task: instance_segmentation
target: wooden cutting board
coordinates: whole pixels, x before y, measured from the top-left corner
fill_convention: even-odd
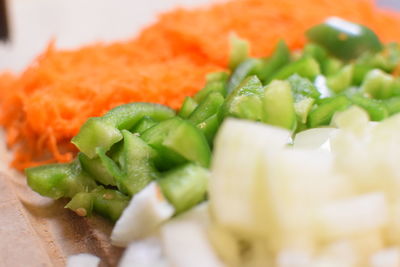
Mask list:
[[[41,196],[32,191],[26,184],[26,179],[24,175],[8,167],[8,163],[11,159],[11,154],[5,146],[3,133],[0,128],[0,266],[29,267],[65,266],[66,258],[71,255],[81,253],[91,253],[101,258],[101,266],[116,266],[121,255],[123,249],[111,246],[109,238],[112,228],[112,223],[99,217],[82,218],[64,207],[68,200],[59,200],[55,201]]]
[[[55,201],[44,198],[31,191],[27,186],[23,175],[13,172],[6,173],[2,172],[0,178],[0,266],[12,266],[19,267],[32,266],[64,266],[67,256],[79,253],[90,253],[96,255],[102,259],[102,266],[116,266],[122,250],[110,245],[109,238],[112,227],[111,223],[98,217],[83,218],[64,208],[66,201]]]

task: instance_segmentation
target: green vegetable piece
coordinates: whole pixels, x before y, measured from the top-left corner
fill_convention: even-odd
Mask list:
[[[385,104],[387,111],[388,109],[389,115],[391,115],[395,114],[399,112],[400,112],[400,96],[396,96],[391,98],[383,100],[383,103]]]
[[[338,93],[339,93],[350,87],[353,79],[353,65],[348,65],[344,67],[338,72],[337,73],[327,77],[327,82],[326,80],[327,85],[333,92]]]
[[[92,214],[93,208],[94,197],[93,193],[81,192],[79,193],[78,193],[69,201],[65,207],[73,211],[80,216],[89,216]]]
[[[273,76],[271,80],[275,79],[278,80],[283,80],[289,78],[292,74],[297,74],[312,81],[321,73],[319,64],[318,63],[314,58],[310,57],[303,57],[298,60],[286,65],[282,68],[276,73]]]
[[[25,173],[27,177],[27,183],[33,190],[41,195],[56,199],[63,197],[71,197],[80,192],[87,192],[96,187],[96,182],[83,171],[78,160],[72,161],[74,162],[63,164],[49,164],[25,169]]]
[[[280,40],[274,50],[274,51],[270,57],[262,61],[262,62],[259,68],[255,73],[264,83],[268,83],[271,79],[270,79],[273,75],[275,73],[281,68],[290,62],[290,51],[287,45],[284,40]]]
[[[294,107],[298,120],[298,128],[302,124],[306,123],[308,115],[316,99],[317,99],[322,95],[317,89],[314,84],[307,79],[301,77],[297,74],[295,74],[291,76],[286,80],[290,83],[292,91],[294,98]]]
[[[149,183],[158,177],[158,174],[154,166],[153,162],[157,155],[156,151],[148,145],[139,137],[126,130],[122,130],[124,140],[119,157],[117,158],[118,162],[116,162],[109,157],[102,149],[98,149],[97,152],[102,163],[109,172],[115,177],[118,188],[120,191],[128,195],[133,196],[145,187]]]
[[[230,116],[239,118],[257,120],[261,120],[263,115],[262,100],[264,90],[261,82],[257,76],[253,75],[245,79],[239,86],[235,88],[227,98],[221,109],[219,116],[221,121],[225,117]]]
[[[351,102],[346,96],[340,95],[338,96],[324,99],[324,101],[319,102],[318,106],[310,112],[308,117],[307,122],[309,128],[314,128],[323,125],[329,125],[330,122],[333,116],[337,111],[341,111],[345,109],[351,105]]]
[[[307,79],[301,77],[297,74],[293,74],[295,75],[290,76],[287,81],[290,83],[293,94],[296,101],[301,101],[304,97],[308,97],[316,99],[320,97],[321,93],[318,91],[314,84]]]
[[[235,34],[230,35],[230,42],[231,50],[230,52],[229,67],[232,71],[233,70],[241,63],[248,58],[249,54],[250,47],[248,41],[245,40],[240,38]]]
[[[207,96],[209,93],[214,92],[218,92],[225,97],[227,92],[226,87],[227,82],[229,77],[228,73],[224,72],[216,72],[208,74],[206,78],[207,82],[205,86],[202,90],[198,91],[194,97],[194,99],[197,103],[201,103]]]
[[[348,60],[356,58],[366,51],[371,51],[376,52],[382,50],[382,45],[377,36],[374,32],[365,26],[347,21],[337,17],[330,17],[323,23],[315,26],[308,30],[306,34],[309,40],[320,45],[329,51],[333,55],[344,60]]]
[[[68,208],[76,213],[80,216],[90,216],[93,211],[114,222],[117,221],[128,204],[129,202],[129,198],[118,191],[117,190],[107,189],[101,186],[100,186],[90,192],[82,192],[75,195],[71,200],[64,208]]]
[[[196,101],[191,97],[185,97],[184,101],[180,110],[178,114],[181,118],[188,118],[193,111],[195,110],[198,105]]]
[[[286,81],[276,81],[271,82],[268,86],[265,87],[264,103],[264,122],[272,125],[277,126],[291,130],[295,130],[297,121],[294,105],[294,100],[290,83]]]
[[[193,164],[186,164],[186,165],[176,168],[165,174],[165,176],[158,181],[163,193],[168,200],[175,208],[176,213],[180,213],[189,209],[199,203],[205,200],[206,196],[208,182],[210,174],[208,170],[197,165]]]
[[[310,97],[306,97],[294,103],[295,112],[298,118],[298,122],[302,124],[304,124],[308,121],[307,120],[308,115],[312,108],[315,101],[316,100]]]
[[[312,43],[310,43],[304,46],[302,57],[311,57],[315,59],[319,64],[321,66],[323,66],[328,59],[328,55],[326,50],[322,47],[319,45]]]
[[[375,69],[369,72],[365,78],[365,79],[361,86],[361,90],[366,94],[371,97],[377,99],[386,99],[390,97],[394,94],[394,88],[395,84],[393,76],[387,74],[381,70]]]
[[[242,83],[245,78],[256,73],[260,68],[262,64],[262,60],[250,58],[241,63],[233,72],[229,79],[227,87],[227,93],[228,95],[238,86]]]
[[[208,94],[208,95],[197,107],[192,113],[189,117],[188,120],[194,124],[198,124],[215,114],[217,114],[221,107],[224,102],[224,97],[218,92],[212,92]]]
[[[321,66],[321,70],[322,74],[326,76],[330,76],[335,74],[340,71],[340,70],[343,66],[343,62],[336,58],[328,58],[319,66]]]
[[[218,117],[218,114],[215,114],[211,116],[204,121],[196,125],[197,128],[203,133],[207,140],[210,147],[212,147],[214,138],[217,132],[220,125],[220,121]]]
[[[372,121],[380,121],[388,117],[389,116],[389,112],[387,108],[384,103],[378,100],[364,97],[361,95],[357,94],[352,96],[350,100],[356,105],[362,108],[368,112],[369,116]]]
[[[158,122],[152,119],[151,117],[146,116],[142,118],[132,130],[131,132],[141,134],[148,129],[152,127],[158,123]]]
[[[118,188],[124,193],[132,196],[142,190],[145,186],[158,177],[158,174],[153,164],[153,160],[156,156],[156,152],[140,138],[126,130],[122,131],[124,137],[123,154],[123,162],[120,163],[123,171],[123,175],[117,181]]]
[[[162,105],[149,103],[133,103],[119,106],[111,110],[101,117],[91,118],[82,126],[79,133],[70,141],[77,146],[80,151],[84,153],[90,158],[96,157],[96,148],[103,148],[106,152],[110,149],[112,145],[116,143],[122,139],[121,129],[130,129],[140,120],[145,116],[149,116],[156,121],[161,121],[173,117],[176,113],[168,107]]]
[[[229,74],[228,73],[224,71],[219,71],[221,72],[213,72],[206,75],[206,80],[207,84],[215,82],[227,82],[228,78],[229,78]]]
[[[229,116],[256,121],[261,121],[263,118],[263,102],[261,97],[254,95],[245,95],[243,96],[238,96],[232,99],[229,106],[229,109],[225,116]]]
[[[110,185],[115,186],[116,184],[113,176],[112,175],[102,163],[101,159],[97,157],[92,159],[91,159],[84,154],[80,152],[79,154],[78,152],[78,158],[81,164],[83,170],[87,172],[90,176],[98,182],[104,185]]]
[[[109,219],[114,222],[118,220],[121,215],[123,211],[129,203],[129,197],[116,190],[108,189],[102,187],[98,187],[89,194],[93,194],[93,207],[94,211],[104,217]]]
[[[208,167],[210,162],[211,152],[206,139],[199,129],[191,123],[184,120],[178,117],[174,117],[174,118],[161,122],[157,125],[149,129],[142,134],[142,139],[156,150],[158,154],[156,161],[156,167],[163,169],[167,169],[185,162],[186,160],[198,163],[202,166]]]

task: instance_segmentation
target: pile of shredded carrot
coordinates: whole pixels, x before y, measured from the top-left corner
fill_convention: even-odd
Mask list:
[[[4,74],[0,76],[0,125],[4,126],[9,147],[15,149],[15,159],[12,165],[19,169],[43,163],[70,161],[76,149],[68,143],[88,117],[101,115],[111,108],[124,103],[136,101],[162,103],[178,109],[185,95],[192,95],[203,86],[205,73],[226,68],[228,53],[228,36],[232,32],[250,41],[253,56],[266,56],[270,54],[277,41],[282,38],[287,42],[291,49],[301,48],[306,41],[304,35],[306,29],[332,15],[338,16],[367,25],[377,32],[383,41],[400,41],[400,14],[379,9],[373,1],[361,0],[278,0],[233,0],[198,9],[188,10],[178,9],[160,16],[158,22],[143,30],[139,36],[132,40],[110,44],[96,44],[73,51],[58,51],[52,43],[21,75]]]

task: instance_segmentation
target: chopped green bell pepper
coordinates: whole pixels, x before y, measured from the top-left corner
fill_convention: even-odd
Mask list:
[[[175,117],[168,120],[161,122],[157,125],[149,129],[142,134],[142,139],[156,150],[158,154],[157,158],[155,159],[157,167],[161,169],[169,169],[174,166],[184,163],[186,161],[190,161],[195,162],[205,167],[209,166],[211,154],[210,148],[204,135],[193,124],[178,117]]]
[[[297,125],[297,121],[296,116],[294,105],[294,100],[290,83],[286,81],[281,81],[275,80],[265,87],[265,92],[263,104],[264,110],[264,122],[272,125],[277,126],[291,130],[295,130]]]
[[[320,45],[329,51],[332,55],[345,60],[353,59],[359,56],[366,51],[371,51],[376,52],[382,50],[382,45],[377,36],[374,32],[365,26],[347,21],[337,17],[330,17],[323,23],[313,27],[306,32],[308,39],[313,42]]]
[[[208,170],[195,164],[186,164],[167,173],[162,178],[158,180],[158,182],[164,195],[175,208],[176,213],[180,213],[189,209],[199,203],[206,199],[207,187],[210,174]]]
[[[221,107],[224,102],[224,98],[222,94],[218,92],[210,92],[207,96],[196,108],[190,115],[188,118],[188,122],[189,121],[196,125],[204,121],[211,116],[215,114],[217,114]]]
[[[96,187],[96,183],[82,168],[78,160],[76,160],[70,163],[60,164],[49,164],[25,169],[25,173],[27,177],[27,183],[33,190],[42,195],[55,199],[63,197],[71,197],[80,192],[88,192]]]
[[[82,192],[75,195],[65,207],[70,209],[76,213],[80,216],[87,216],[91,215],[93,210],[104,217],[109,219],[114,222],[117,221],[128,204],[130,198],[122,194],[118,191],[110,189],[106,189],[100,186],[90,192]]]
[[[241,63],[248,58],[249,54],[250,47],[248,41],[245,40],[240,38],[235,34],[230,35],[230,43],[231,47],[229,61],[229,67],[232,71],[233,70]]]
[[[273,75],[271,80],[283,80],[289,78],[292,74],[297,74],[312,81],[321,73],[319,64],[318,63],[314,58],[310,57],[303,57],[298,60],[288,64],[281,68],[278,72]]]
[[[82,126],[78,134],[70,141],[77,146],[80,151],[84,153],[90,158],[96,157],[96,148],[103,148],[106,152],[110,149],[112,145],[123,139],[120,129],[130,129],[140,120],[145,116],[150,117],[156,121],[161,121],[173,117],[176,113],[168,107],[162,105],[149,103],[133,103],[119,106],[111,110],[101,117],[91,118]]]
[[[308,117],[307,122],[309,128],[313,128],[324,125],[329,125],[333,116],[337,111],[341,111],[345,109],[351,105],[351,101],[347,97],[343,95],[338,95],[338,96],[327,98],[322,101],[320,101],[318,105],[310,112]]]
[[[79,154],[78,152],[78,158],[81,164],[83,170],[87,172],[90,176],[98,182],[104,185],[110,185],[115,186],[116,184],[115,180],[113,176],[107,169],[103,164],[100,158],[96,157],[91,159],[84,154],[80,152]]]

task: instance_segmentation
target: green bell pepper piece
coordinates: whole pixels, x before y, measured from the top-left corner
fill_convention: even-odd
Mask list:
[[[198,105],[198,103],[191,97],[185,97],[184,101],[180,110],[178,114],[180,117],[185,119],[189,117],[191,113],[195,110]]]
[[[156,166],[161,169],[168,169],[172,167],[183,163],[186,161],[190,161],[195,162],[205,167],[209,166],[211,154],[210,148],[204,135],[193,124],[178,117],[175,117],[168,120],[161,122],[157,125],[149,129],[142,134],[142,139],[156,150],[158,155],[156,159]]]
[[[27,183],[33,190],[43,196],[46,196],[54,199],[58,199],[62,197],[71,197],[80,192],[88,192],[96,187],[96,183],[82,168],[78,160],[75,160],[70,163],[44,165],[25,169],[25,173],[27,177]]]
[[[158,182],[164,195],[175,208],[176,213],[181,213],[191,208],[197,204],[205,200],[207,191],[207,187],[210,174],[208,170],[195,164],[187,164],[172,170],[166,173],[163,178],[159,179]]]
[[[220,125],[220,121],[218,115],[219,114],[215,114],[195,126],[203,133],[207,140],[211,148],[213,145],[214,138],[217,132]]]
[[[365,26],[347,21],[337,17],[330,17],[323,23],[313,27],[306,32],[306,35],[310,41],[320,45],[329,51],[333,55],[344,60],[348,60],[356,58],[366,51],[371,51],[376,52],[382,50],[382,45],[377,36],[374,32]]]
[[[330,76],[335,74],[340,71],[340,70],[343,66],[344,63],[338,59],[337,58],[329,57],[331,58],[327,58],[320,66],[321,66],[321,70],[322,74],[326,76]]]
[[[240,38],[235,34],[230,35],[230,45],[231,47],[229,61],[229,67],[232,71],[233,70],[241,63],[248,58],[249,54],[250,47],[249,42],[245,40]]]
[[[114,222],[117,221],[128,204],[129,202],[129,197],[124,195],[117,190],[107,189],[101,186],[100,186],[90,192],[82,192],[75,195],[71,200],[65,207],[70,209],[76,213],[81,216],[87,216],[91,215],[93,210],[104,217],[109,219]]]
[[[389,116],[389,112],[387,108],[384,103],[379,100],[368,98],[363,96],[359,94],[355,94],[349,99],[353,102],[352,103],[362,108],[368,112],[369,116],[372,121],[380,121],[388,117]]]
[[[302,53],[302,57],[311,57],[315,59],[319,64],[321,66],[323,66],[328,59],[328,54],[326,50],[322,47],[319,45],[312,43],[308,43],[303,49]]]
[[[82,126],[78,134],[70,141],[77,146],[80,151],[84,153],[90,158],[96,157],[96,148],[103,148],[106,152],[110,149],[112,145],[123,139],[120,129],[130,129],[140,120],[145,116],[148,116],[157,121],[161,121],[173,117],[176,113],[168,107],[162,105],[149,103],[133,103],[119,106],[111,110],[101,117],[91,118]]]
[[[265,87],[265,91],[263,104],[264,110],[264,122],[272,125],[277,126],[291,130],[295,130],[297,123],[296,115],[294,105],[294,99],[290,83],[286,81],[281,81],[275,80]]]
[[[397,113],[400,112],[400,96],[396,96],[391,98],[383,100],[383,102],[385,105],[389,113],[389,115],[392,115]]]
[[[353,78],[353,69],[354,69],[353,65],[347,65],[344,67],[335,74],[326,77],[326,83],[328,87],[329,88],[334,92],[337,94],[343,91],[349,87],[351,86]]]
[[[295,101],[294,106],[295,112],[297,116],[298,120],[298,126],[299,124],[299,123],[304,124],[306,124],[309,112],[310,112],[312,108],[314,103],[315,103],[315,99],[310,97],[305,97],[298,101]]]
[[[152,117],[144,116],[134,127],[131,131],[131,132],[139,134],[139,135],[143,133],[143,132],[157,124],[158,122],[151,118]]]
[[[84,154],[80,152],[78,154],[78,158],[81,164],[83,170],[87,172],[93,179],[100,183],[104,185],[110,185],[115,186],[116,184],[113,176],[107,169],[103,164],[100,158],[96,157],[91,159]]]
[[[250,76],[258,72],[262,64],[263,63],[261,59],[258,59],[250,58],[241,63],[233,72],[228,81],[227,89],[227,93],[228,95],[240,85],[246,77]]]
[[[155,150],[148,145],[139,137],[126,130],[122,130],[123,137],[124,135],[122,150],[117,162],[113,160],[105,154],[104,150],[100,149],[97,150],[100,159],[109,172],[115,177],[117,186],[120,191],[128,195],[132,196],[142,190],[145,186],[158,177],[158,173],[154,166],[153,162],[157,155]]]
[[[377,99],[386,99],[390,97],[395,93],[394,89],[396,85],[393,76],[386,73],[379,69],[374,69],[369,72],[366,76],[361,86],[361,90],[366,94],[371,97]]]
[[[274,51],[270,57],[262,61],[259,67],[255,72],[255,73],[263,83],[270,83],[272,75],[275,73],[281,68],[290,62],[290,51],[286,43],[282,40],[280,40],[274,50]]]
[[[208,74],[206,78],[207,82],[204,88],[197,92],[195,96],[194,97],[194,101],[195,99],[196,103],[200,103],[206,98],[209,93],[214,92],[218,92],[225,97],[227,93],[227,82],[229,78],[229,77],[228,73],[224,72],[213,72],[215,73]]]
[[[204,121],[211,116],[215,114],[217,114],[221,107],[224,102],[224,98],[221,93],[217,92],[210,92],[207,96],[196,108],[190,115],[188,118],[188,122],[189,121],[196,125]]]
[[[261,120],[263,115],[262,102],[262,98],[264,94],[264,90],[261,82],[257,76],[253,75],[248,77],[238,86],[228,96],[225,102],[222,107],[220,112],[219,117],[221,121],[226,117],[230,116],[244,119]]]
[[[317,89],[314,84],[307,79],[301,77],[297,74],[295,74],[291,76],[286,80],[290,83],[293,94],[295,101],[301,100],[305,97],[309,97],[314,99],[318,99],[321,95],[321,94]]]
[[[347,97],[343,95],[338,95],[338,96],[327,98],[320,101],[318,105],[310,112],[308,116],[307,123],[309,128],[314,128],[323,125],[329,125],[333,116],[337,111],[341,111],[345,109],[351,105],[351,101]]]
[[[312,81],[321,73],[319,64],[318,63],[314,58],[310,57],[303,57],[298,60],[288,64],[281,68],[278,72],[273,75],[271,80],[283,80],[289,78],[292,74],[297,74]]]

